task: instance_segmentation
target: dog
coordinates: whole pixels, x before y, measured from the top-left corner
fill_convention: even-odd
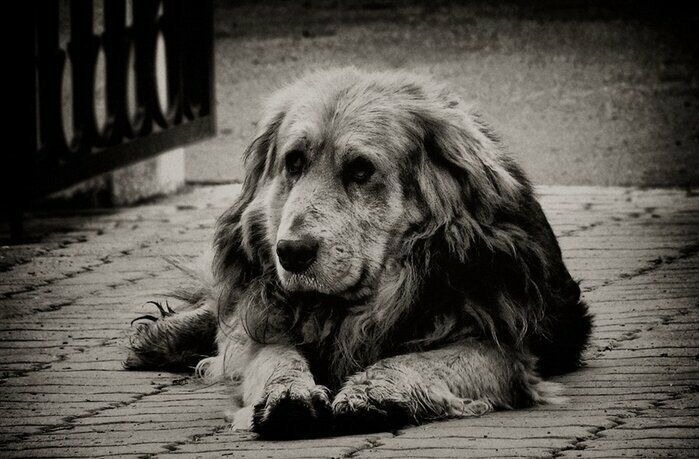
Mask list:
[[[542,379],[577,368],[591,332],[592,317],[562,259],[560,247],[522,169],[510,157],[496,134],[456,94],[427,77],[400,71],[374,72],[344,68],[311,73],[277,92],[269,100],[256,137],[245,152],[246,176],[239,197],[218,220],[213,243],[213,279],[177,296],[190,306],[184,313],[161,307],[161,317],[146,316],[132,332],[126,368],[172,369],[193,368],[206,379],[225,382],[233,388],[238,409],[233,416],[233,427],[252,430],[264,438],[303,438],[336,433],[390,430],[439,419],[481,415],[491,411],[560,402],[559,386]]]

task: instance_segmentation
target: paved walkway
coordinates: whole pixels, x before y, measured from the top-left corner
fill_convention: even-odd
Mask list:
[[[162,258],[169,255],[195,257],[208,243],[216,217],[238,192],[237,185],[204,188],[154,204],[114,211],[40,215],[28,222],[28,232],[37,242],[21,246],[3,247],[0,253],[0,456],[79,457],[177,455],[255,457],[493,457],[516,456],[568,457],[699,456],[699,196],[675,190],[643,190],[619,188],[541,187],[543,205],[561,242],[571,272],[582,281],[586,297],[598,319],[584,369],[556,380],[566,383],[569,403],[408,428],[394,433],[289,442],[259,442],[250,434],[229,431],[222,417],[228,399],[219,386],[206,387],[188,375],[151,372],[126,372],[121,369],[129,320],[149,309],[143,303],[176,284],[182,275]]]

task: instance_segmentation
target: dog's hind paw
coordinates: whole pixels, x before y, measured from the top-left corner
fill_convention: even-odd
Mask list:
[[[160,315],[160,319],[154,316],[149,314],[137,317],[131,321],[131,325],[140,321],[145,321],[143,320],[154,322],[175,315],[176,313],[169,305],[167,301],[165,301],[165,308],[159,303],[155,301],[149,301],[145,304],[152,304],[158,308]]]
[[[331,422],[331,408],[329,391],[326,387],[318,385],[308,387],[301,384],[271,384],[262,400],[254,406],[252,421],[252,430],[257,433],[263,438],[274,439],[284,439],[314,437],[326,435],[330,432]]]
[[[146,304],[151,304],[157,307],[160,317],[148,314],[140,316],[131,321],[132,330],[129,336],[129,343],[128,344],[129,352],[123,363],[124,368],[129,369],[136,369],[155,368],[162,367],[167,360],[162,357],[169,354],[167,334],[167,328],[163,322],[177,314],[165,301],[165,307],[154,301],[150,301]]]

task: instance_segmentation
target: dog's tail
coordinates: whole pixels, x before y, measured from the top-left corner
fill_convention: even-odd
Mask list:
[[[211,254],[208,252],[192,260],[179,257],[165,256],[164,260],[177,269],[186,275],[178,287],[170,291],[163,293],[164,296],[176,299],[181,301],[181,305],[178,306],[178,311],[184,311],[198,308],[208,301],[214,300],[214,281],[211,271]]]

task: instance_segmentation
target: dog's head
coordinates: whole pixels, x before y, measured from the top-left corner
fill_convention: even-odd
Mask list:
[[[399,162],[403,161],[401,138],[393,134],[401,127],[396,117],[394,104],[378,99],[382,91],[378,88],[371,89],[362,81],[352,80],[341,74],[316,76],[284,91],[272,103],[272,114],[278,121],[273,134],[275,141],[265,152],[254,152],[265,156],[265,170],[258,182],[262,212],[266,221],[266,236],[278,276],[284,288],[290,291],[312,291],[351,298],[368,294],[387,264],[390,252],[395,251],[396,238],[406,230],[409,221],[406,217],[406,200],[402,191]],[[243,219],[258,211],[252,206]]]
[[[272,96],[257,137],[247,151],[247,174],[241,199],[221,220],[217,238],[219,271],[231,265],[231,251],[241,247],[249,261],[263,271],[273,268],[283,289],[289,292],[317,292],[351,300],[375,295],[385,279],[395,276],[415,242],[440,232],[454,255],[463,258],[482,220],[492,219],[495,210],[516,195],[521,183],[510,173],[491,136],[457,97],[424,78],[402,73],[367,73],[352,68],[312,74]]]

